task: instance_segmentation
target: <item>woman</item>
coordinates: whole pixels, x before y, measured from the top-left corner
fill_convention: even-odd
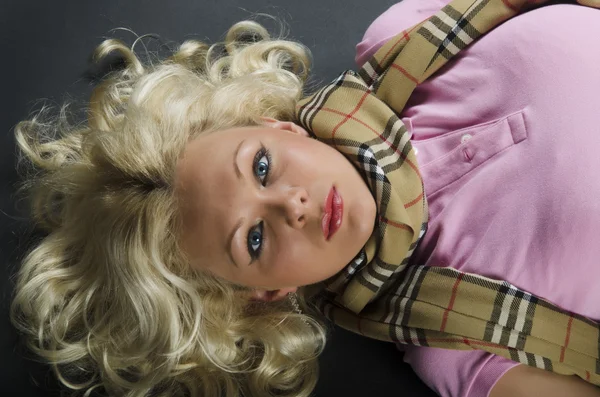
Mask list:
[[[189,41],[167,62],[154,68],[145,67],[121,42],[107,41],[98,48],[98,57],[120,50],[128,66],[101,84],[92,96],[87,126],[59,130],[59,138],[51,136],[53,126],[37,119],[21,124],[15,132],[22,151],[44,172],[30,179],[35,217],[50,234],[32,250],[22,265],[13,308],[13,322],[29,336],[29,347],[53,363],[62,382],[74,388],[101,387],[113,395],[209,395],[245,393],[251,395],[307,395],[315,384],[316,358],[324,342],[323,326],[315,317],[289,312],[294,307],[281,297],[340,273],[371,238],[377,214],[373,195],[355,168],[334,148],[308,138],[308,131],[293,121],[308,66],[306,50],[296,43],[254,39],[269,37],[259,25],[244,22],[229,31],[226,57],[214,57],[216,48]],[[488,173],[513,180],[517,170],[496,169],[522,149],[536,156],[550,150],[527,123],[538,109],[521,101],[533,101],[547,118],[554,114],[546,102],[548,86],[522,87],[529,97],[506,93],[500,99],[473,109],[466,119],[444,117],[435,107],[438,122],[422,132],[433,111],[420,119],[428,92],[463,62],[473,61],[466,54],[417,89],[403,115],[412,133],[430,207],[429,230],[410,259],[432,265],[476,266],[468,271],[502,278],[518,285],[520,270],[482,268],[493,255],[504,256],[496,265],[507,264],[506,260],[526,260],[542,248],[535,248],[519,257],[508,258],[523,241],[497,241],[498,234],[473,229],[470,216],[490,218],[504,237],[527,208],[537,212],[539,198],[543,211],[573,210],[558,206],[545,195],[529,201],[532,207],[489,212],[510,195],[496,197],[502,181],[490,180]],[[513,387],[532,374],[540,374],[536,387],[567,388],[572,392],[594,394],[597,390],[582,380],[536,370],[507,370],[515,366],[484,355],[448,355],[474,369],[486,361],[493,363],[476,377],[462,377],[470,394],[518,392]],[[527,193],[532,180],[566,189],[563,174],[540,180],[547,168],[535,163],[512,190]],[[520,141],[508,150],[498,149],[481,162],[480,145],[488,130]],[[489,57],[498,56],[481,49],[503,40],[502,29],[518,31],[529,19],[524,15],[499,28],[470,47]],[[406,352],[418,373],[442,395],[466,395],[460,386],[441,379],[435,384],[419,366],[417,350]],[[576,312],[598,319],[598,313],[539,288],[536,292]],[[488,181],[483,197],[470,197],[468,202],[456,201],[466,184],[479,185]],[[457,173],[443,162],[457,146],[467,167]],[[547,248],[556,235],[539,232],[525,240],[526,247],[540,239]],[[494,62],[482,65],[496,69],[474,84],[492,75],[516,72],[505,64]],[[546,213],[538,213],[517,229],[526,234],[532,221],[550,221]],[[592,29],[598,12],[580,9],[577,18],[590,18],[587,28]],[[590,244],[586,256],[572,262],[591,267],[594,246]],[[587,130],[588,139],[572,150],[586,150],[593,144],[594,134]],[[467,245],[456,256],[442,250],[447,245]],[[554,145],[562,143],[562,127],[547,140]],[[237,34],[241,29],[255,32],[250,44]],[[595,156],[580,157],[591,173]],[[594,228],[592,215],[575,221]],[[590,103],[578,116],[593,117]],[[560,158],[547,160],[546,165],[565,165]],[[452,208],[453,218],[442,224],[447,208]],[[581,293],[588,300],[594,298],[592,287]],[[586,78],[590,91],[595,82],[591,71]],[[578,68],[593,68],[593,62],[579,62]],[[574,254],[572,242],[566,241],[563,248]],[[522,76],[535,76],[540,70],[530,69]],[[301,310],[310,310],[299,293]],[[452,180],[436,178],[447,170]],[[480,125],[482,118],[499,121]],[[471,260],[473,252],[484,257]],[[419,348],[427,358],[428,348]],[[435,352],[442,362],[444,352]]]

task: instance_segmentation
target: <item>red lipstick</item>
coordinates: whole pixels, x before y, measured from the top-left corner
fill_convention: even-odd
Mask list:
[[[332,186],[326,198],[324,211],[322,219],[322,228],[325,239],[329,240],[334,233],[340,228],[343,216],[343,201],[341,196],[333,186]]]

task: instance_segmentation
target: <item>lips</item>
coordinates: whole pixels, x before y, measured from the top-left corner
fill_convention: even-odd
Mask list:
[[[340,227],[342,222],[343,214],[343,201],[341,196],[337,191],[333,185],[326,198],[324,211],[322,219],[322,228],[325,239],[330,240],[331,238]]]

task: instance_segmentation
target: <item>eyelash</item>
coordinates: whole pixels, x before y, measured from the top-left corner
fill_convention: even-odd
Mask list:
[[[263,181],[259,181],[263,187],[268,183],[270,174],[273,167],[273,163],[271,155],[268,149],[267,150],[262,144],[261,147],[257,152],[254,157],[252,167],[253,173],[256,168],[259,162],[262,157],[266,157],[268,162],[268,167],[267,172]]]
[[[272,158],[270,152],[262,144],[261,147],[255,155],[252,165],[252,171],[255,175],[262,186],[266,186],[268,184],[269,178],[273,164]],[[251,264],[260,257],[262,251],[266,243],[267,238],[264,234],[263,223],[262,221],[258,224],[249,229],[247,240],[247,249],[251,259]],[[267,160],[267,166],[266,173],[263,180],[255,173],[260,160],[265,156]],[[261,236],[260,244],[256,250],[253,249],[250,237],[255,230],[260,230]]]
[[[248,252],[251,258],[251,265],[255,260],[259,258],[264,248],[267,239],[264,235],[263,222],[261,221],[260,223],[250,229],[248,235],[248,239],[247,243],[248,247]],[[258,228],[261,232],[261,241],[259,247],[255,252],[252,248],[252,245],[250,239],[250,235]]]

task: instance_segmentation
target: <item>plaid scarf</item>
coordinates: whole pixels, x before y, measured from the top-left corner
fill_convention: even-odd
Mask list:
[[[325,315],[341,327],[372,338],[406,344],[463,350],[481,349],[524,364],[566,375],[575,375],[600,386],[600,328],[598,323],[577,314],[566,311],[505,281],[495,280],[449,268],[407,265],[408,260],[426,229],[428,214],[423,184],[406,128],[398,117],[415,87],[434,73],[457,53],[483,34],[517,14],[531,0],[455,0],[434,16],[389,40],[358,72],[348,71],[313,95],[302,100],[297,109],[297,120],[320,140],[334,147],[345,155],[361,173],[377,202],[378,216],[374,233],[356,258],[342,271],[321,284],[315,301]]]

